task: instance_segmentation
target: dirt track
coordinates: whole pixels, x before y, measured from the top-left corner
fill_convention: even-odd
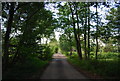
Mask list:
[[[53,57],[54,58],[50,64],[46,69],[40,79],[89,79],[83,75],[75,69],[66,61],[66,57],[64,55],[60,54],[54,54]]]

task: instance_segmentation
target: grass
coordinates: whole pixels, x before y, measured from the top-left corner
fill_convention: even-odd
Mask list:
[[[88,60],[80,60],[77,58],[71,58],[73,59],[68,58],[68,61],[74,65],[75,66],[79,68],[87,71],[90,72],[97,74],[104,77],[105,78],[111,78],[111,77],[115,78],[119,78],[120,72],[120,67],[119,69],[120,65],[120,60],[94,60],[96,59]]]
[[[27,61],[21,64],[16,64],[10,68],[9,67],[8,71],[6,71],[3,75],[3,80],[6,79],[28,79],[33,78],[31,77],[38,79],[36,78],[40,78],[40,76],[42,73],[44,69],[48,64],[48,61],[43,61],[37,58],[32,58]],[[36,76],[33,76],[34,75]]]

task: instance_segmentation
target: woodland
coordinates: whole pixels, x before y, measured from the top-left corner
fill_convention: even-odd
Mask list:
[[[64,54],[67,58],[67,61],[74,65],[75,66],[82,69],[99,75],[104,77],[105,78],[113,77],[114,78],[119,78],[120,72],[120,16],[120,3],[119,1],[115,2],[67,2],[63,1],[65,2],[2,2],[2,18],[1,16],[2,24],[1,30],[2,34],[2,70],[3,70],[2,74],[2,78],[5,79],[16,79],[37,78],[39,77],[35,75],[42,75],[42,73],[49,64],[49,63],[52,59],[52,55],[56,53],[60,53]],[[58,10],[58,12],[52,12],[50,8],[46,9],[46,5],[47,6],[52,4],[54,8]],[[56,32],[62,32],[59,36],[59,40],[56,39],[55,31]]]

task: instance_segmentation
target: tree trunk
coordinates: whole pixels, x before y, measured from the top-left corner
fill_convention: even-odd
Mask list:
[[[85,54],[85,59],[87,59],[87,47],[86,49],[87,46],[86,42],[87,44],[86,37],[87,25],[87,13],[86,12],[88,11],[85,11],[85,20],[84,33],[84,42],[85,48],[84,46]]]
[[[72,43],[71,39],[72,39],[70,32],[68,36],[69,36],[69,37],[70,49],[70,59],[72,55]]]
[[[77,19],[77,23],[78,33],[78,48],[79,46],[78,50],[79,48],[79,55],[80,53],[79,57],[80,55],[80,59],[82,59],[82,53],[81,46],[80,33],[79,20],[77,10],[77,6],[76,3],[74,8],[76,9],[75,15],[76,14]]]
[[[88,10],[87,8],[88,12],[88,60],[90,57],[90,14],[89,3],[88,4]]]
[[[96,58],[97,60],[98,50],[98,11],[97,13],[98,9],[97,11],[98,2],[96,2],[96,16],[97,20],[96,33]]]
[[[69,4],[70,8],[72,14],[73,26],[75,38],[76,41],[77,51],[79,58],[82,59],[82,55],[81,48],[80,41],[78,40],[77,33],[75,26],[75,22],[74,15],[70,2]]]
[[[96,36],[96,58],[97,60],[98,50],[98,38]]]
[[[4,57],[3,57],[4,59],[5,69],[9,63],[8,64],[9,60],[9,42],[11,41],[9,41],[11,30],[13,20],[14,12],[15,3],[11,2],[9,13],[9,16],[6,29],[7,30],[5,34],[4,45]]]

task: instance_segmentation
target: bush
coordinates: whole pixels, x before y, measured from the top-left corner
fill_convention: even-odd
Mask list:
[[[98,58],[101,59],[117,59],[118,57],[118,53],[110,52],[104,53],[106,52],[103,53],[98,55]]]
[[[78,55],[77,52],[72,52],[71,58],[75,58],[79,56]],[[64,54],[68,57],[70,57],[70,52],[61,52]]]
[[[53,53],[54,55],[54,49],[52,47],[48,46],[42,46],[42,48],[41,48],[39,53],[38,51],[38,57],[42,60],[51,60],[52,58]]]
[[[51,48],[49,46],[47,47],[46,47],[44,52],[45,54],[45,58],[44,56],[45,60],[51,60],[52,58],[53,53]]]
[[[72,56],[70,57],[74,58],[78,57],[78,56],[77,52],[72,52]]]
[[[112,52],[116,51],[116,47],[111,44],[107,44],[104,48],[104,50],[103,48],[104,52]]]
[[[18,63],[13,66],[10,68],[9,69],[6,73],[3,74],[3,79],[24,79],[29,78],[39,71],[42,71],[48,63],[48,61],[43,61],[35,57],[30,57],[26,59],[28,60],[23,63],[22,64]]]
[[[55,53],[58,53],[58,47],[55,48]]]
[[[91,59],[95,58],[94,52],[90,52],[90,58],[93,58]]]

